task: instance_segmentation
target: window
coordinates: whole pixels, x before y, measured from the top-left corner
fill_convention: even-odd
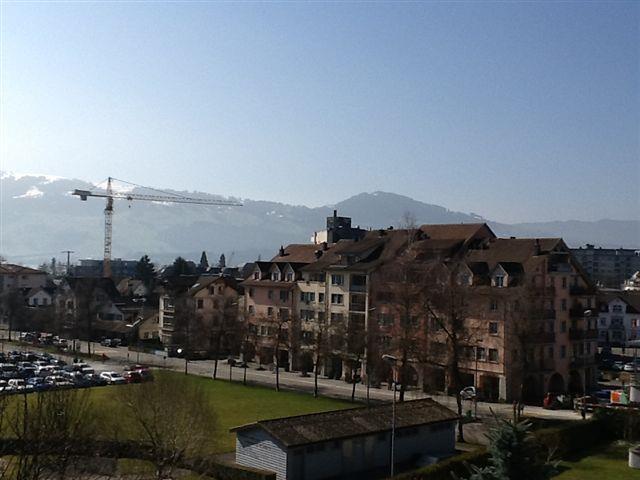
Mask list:
[[[259,271],[255,271],[253,275],[253,279],[255,280],[259,280],[260,279],[260,275]]]
[[[309,343],[313,342],[314,338],[314,333],[311,331],[303,331],[301,335],[302,339],[305,343]]]
[[[591,343],[589,342],[587,343],[586,344],[586,350],[587,354],[591,354]]]
[[[267,310],[267,315],[269,316],[273,316],[273,307],[268,307]]]
[[[314,318],[314,311],[312,310],[301,310],[300,313],[301,320],[306,321],[313,320]]]
[[[293,274],[294,273],[291,272],[287,273],[286,277],[286,281],[289,282],[293,281]]]
[[[490,310],[493,311],[497,311],[498,309],[498,305],[497,300],[493,299],[491,299],[490,302]]]
[[[561,309],[562,311],[566,311],[567,309],[567,301],[566,299],[562,299],[561,302]]]
[[[622,311],[622,306],[620,305],[614,305],[612,311],[617,313],[621,313]]]
[[[318,313],[317,311],[318,321],[320,323],[324,323],[325,319],[325,312],[323,311],[319,311]]]
[[[301,292],[300,295],[300,300],[303,302],[307,303],[314,302],[315,300],[315,293],[313,292]]]
[[[393,325],[394,321],[392,315],[388,313],[380,313],[378,317],[378,323],[381,325],[387,325],[385,326]]]
[[[202,309],[203,307],[203,299],[197,299],[197,309]]]
[[[564,359],[565,357],[566,359],[566,345],[561,345],[560,348],[560,358]]]
[[[565,289],[567,288],[567,279],[566,277],[562,277],[562,288]]]
[[[248,310],[249,314],[253,314],[255,313],[255,309],[253,305],[249,305],[248,308]]]
[[[319,293],[318,296],[318,301],[319,303],[323,303],[325,299],[325,294],[323,293]]]
[[[497,335],[498,333],[498,323],[496,322],[490,322],[489,325],[489,333],[492,335]]]
[[[273,290],[269,290],[268,293],[268,299],[273,299]]]
[[[553,346],[549,346],[548,348],[547,357],[553,359],[554,357],[554,348]]]
[[[331,323],[342,323],[344,320],[344,315],[340,313],[331,313]]]
[[[219,307],[219,301],[216,299],[214,299],[213,304],[214,309],[218,309]]]
[[[566,321],[562,321],[561,324],[561,332],[564,333],[567,331],[567,323]]]
[[[344,283],[344,279],[343,275],[336,274],[332,274],[334,275],[331,275],[331,284],[334,285],[343,285]]]
[[[343,295],[339,294],[332,294],[331,297],[331,303],[334,304],[343,304]]]
[[[477,359],[483,361],[487,360],[486,359],[486,349],[483,347],[476,347],[476,351]]]
[[[253,288],[249,288],[248,294],[251,299],[254,295],[254,290]]]
[[[280,301],[284,302],[288,301],[289,297],[289,292],[285,290],[281,290],[280,289],[279,294]]]
[[[277,271],[273,271],[271,274],[271,280],[274,281],[279,281],[280,279],[280,273]]]
[[[498,362],[499,360],[498,350],[496,349],[489,349],[489,361],[492,362]]]
[[[504,287],[504,276],[502,275],[496,275],[494,278],[494,285],[497,287]]]
[[[279,318],[280,318],[285,321],[289,319],[289,309],[285,308],[280,308],[279,311]]]

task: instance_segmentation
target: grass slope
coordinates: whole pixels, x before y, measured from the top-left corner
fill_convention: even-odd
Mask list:
[[[277,392],[273,389],[256,386],[244,386],[240,383],[231,383],[221,380],[214,381],[204,377],[188,376],[189,380],[204,389],[218,418],[218,425],[216,431],[211,432],[211,453],[221,453],[235,451],[235,434],[229,432],[230,428],[264,419],[355,407],[353,403],[327,398],[314,398],[309,394],[285,391]],[[114,390],[121,388],[133,388],[137,386],[117,386],[91,389],[91,397],[96,414],[105,426],[105,434],[115,431],[120,436],[126,438],[130,436],[128,427],[123,421],[123,406],[119,404],[118,396]],[[156,375],[183,376],[181,372],[161,371]]]
[[[628,451],[629,445],[617,442],[604,447],[599,447],[588,453],[588,455],[580,458],[571,459],[561,462],[560,467],[563,471],[553,479],[556,480],[640,480],[640,470],[635,470],[628,467]]]

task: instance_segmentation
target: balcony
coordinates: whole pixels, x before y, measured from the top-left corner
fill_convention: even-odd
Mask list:
[[[571,341],[594,340],[598,339],[598,329],[589,329],[587,330],[575,328],[569,328],[569,337]]]
[[[541,331],[543,332],[538,332],[530,335],[530,339],[531,343],[555,343],[555,332],[549,332]]]
[[[570,317],[573,318],[583,318],[584,316],[585,309],[580,305],[579,306],[575,306],[571,308],[570,309]]]
[[[350,284],[349,289],[350,292],[359,292],[363,293],[366,292],[367,287],[366,285],[354,284]]]

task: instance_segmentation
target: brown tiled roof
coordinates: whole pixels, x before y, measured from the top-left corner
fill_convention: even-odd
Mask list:
[[[322,245],[310,244],[289,244],[284,250],[284,255],[277,255],[272,258],[270,262],[309,263],[316,260],[315,251],[322,248]]]
[[[469,240],[481,230],[486,228],[489,237],[495,238],[495,236],[486,223],[480,223],[476,224],[428,224],[420,226],[420,230],[426,234],[432,239],[445,239],[449,240],[453,239],[464,240]]]
[[[1,263],[0,266],[0,275],[5,274],[17,274],[24,275],[33,274],[46,275],[46,272],[28,267],[23,266],[15,264]]]
[[[497,238],[488,243],[487,248],[469,250],[466,255],[467,262],[486,262],[492,270],[499,263],[507,263],[507,262],[524,264],[534,256],[536,252],[536,241],[539,242],[541,254],[548,253],[563,241],[559,238],[525,239],[515,239]]]
[[[230,431],[241,431],[256,428],[263,428],[287,447],[297,446],[388,431],[391,427],[392,415],[392,404],[387,404],[378,406],[357,408],[266,420],[261,420],[255,423],[234,428]],[[422,399],[396,403],[396,428],[400,429],[434,423],[457,420],[458,416],[454,412],[431,399]]]

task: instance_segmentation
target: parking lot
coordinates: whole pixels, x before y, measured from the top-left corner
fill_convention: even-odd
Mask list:
[[[63,353],[57,355],[40,351],[35,345],[34,348],[6,349],[0,353],[0,395],[45,391],[55,389],[87,388],[104,386],[116,384],[139,383],[152,380],[153,376],[150,369],[146,366],[137,364],[116,367],[98,362],[87,362],[80,358],[74,358]]]

